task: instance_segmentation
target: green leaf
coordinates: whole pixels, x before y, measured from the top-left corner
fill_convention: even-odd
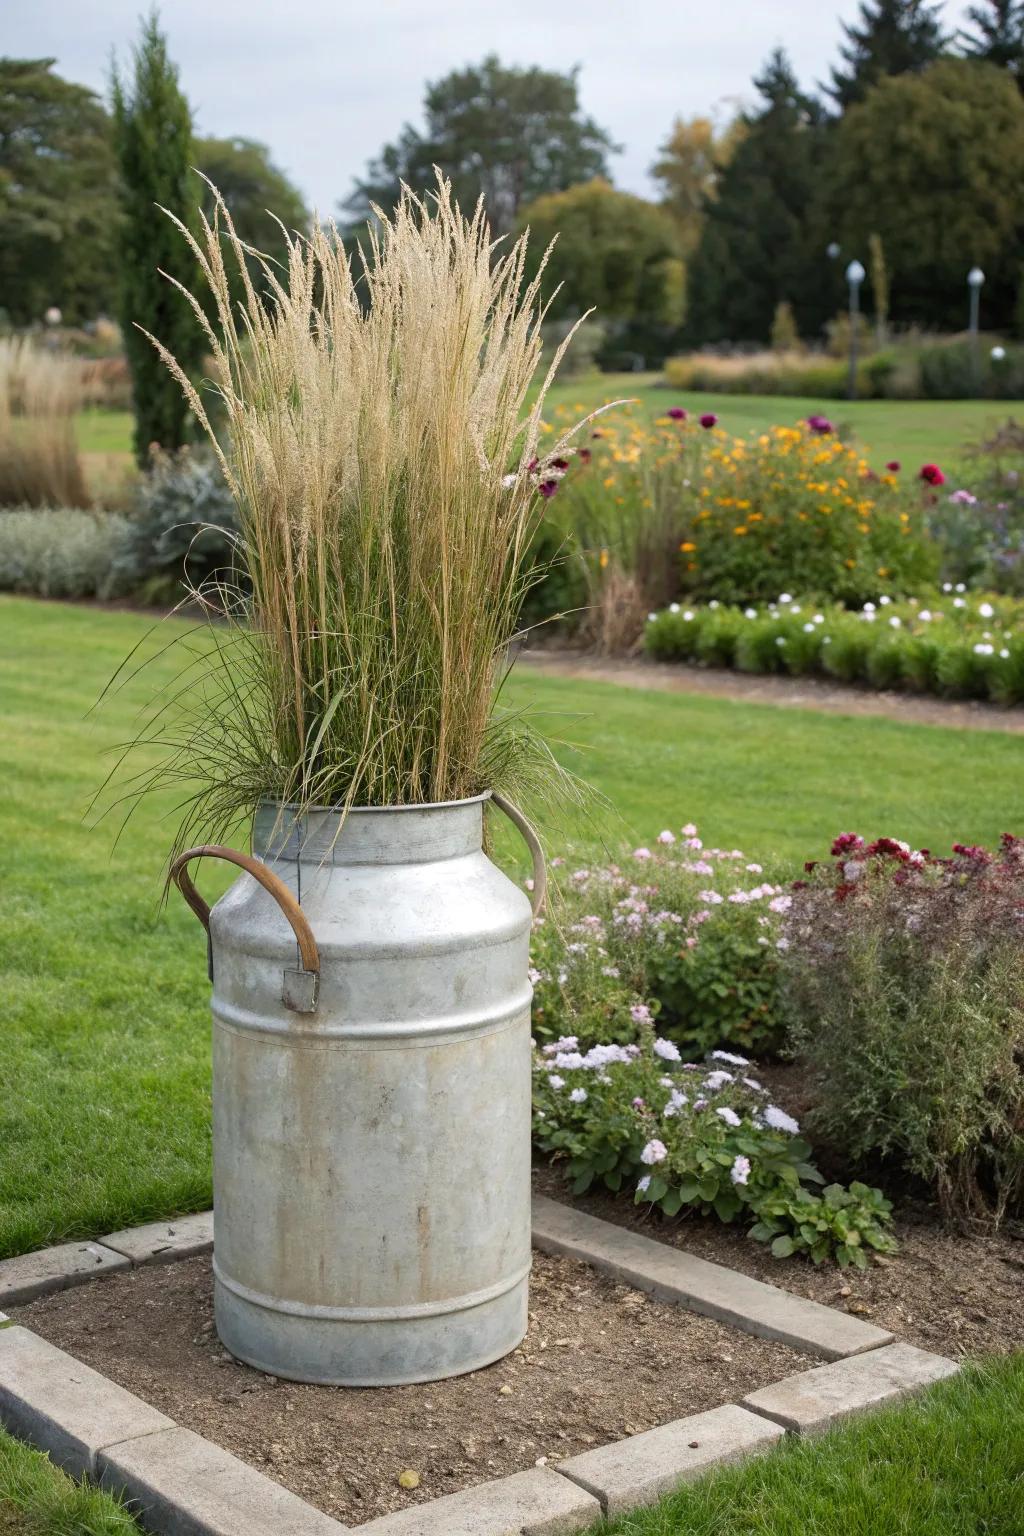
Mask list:
[[[697,1188],[697,1192],[702,1202],[712,1202],[718,1193],[719,1185],[718,1179],[713,1177],[705,1177],[699,1181]]]
[[[683,1204],[683,1200],[679,1188],[668,1190],[661,1200],[661,1209],[666,1216],[671,1217],[676,1215]]]
[[[594,1177],[593,1170],[587,1170],[580,1173],[573,1182],[571,1187],[573,1195],[578,1195],[584,1193],[589,1189]]]
[[[771,1245],[771,1250],[773,1255],[778,1258],[785,1258],[791,1256],[794,1252],[794,1244],[791,1238],[787,1235],[780,1235],[774,1239]]]

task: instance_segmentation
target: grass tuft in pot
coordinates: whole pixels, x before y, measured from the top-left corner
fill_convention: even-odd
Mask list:
[[[541,406],[569,338],[541,378],[543,304],[538,278],[524,281],[525,236],[506,250],[491,239],[481,204],[467,220],[441,176],[426,202],[405,189],[391,219],[378,209],[364,251],[346,252],[333,226],[288,239],[287,271],[242,244],[219,193],[212,223],[203,219],[198,241],[179,225],[195,251],[214,302],[212,322],[197,296],[185,294],[210,344],[220,405],[216,430],[196,388],[159,340],[151,337],[214,446],[239,514],[235,572],[189,596],[203,605],[208,619],[186,635],[179,684],[128,750],[142,746],[146,766],[123,785],[128,803],[151,788],[182,786],[179,846],[196,835],[221,836],[264,797],[300,805],[381,806],[454,800],[492,788],[519,798],[575,788],[526,719],[499,700],[525,589],[542,574],[523,559],[545,504],[541,486],[557,474],[583,421],[557,442],[542,435]],[[246,257],[256,258],[259,276],[254,284]]]

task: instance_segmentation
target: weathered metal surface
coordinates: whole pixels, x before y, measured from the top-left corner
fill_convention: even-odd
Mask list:
[[[315,810],[300,821],[267,807],[257,815],[253,849],[296,896],[319,948],[320,985],[314,1013],[282,1004],[282,972],[301,970],[294,935],[274,896],[245,873],[212,910],[216,1319],[222,1341],[235,1356],[274,1375],[333,1384],[376,1385],[435,1379],[478,1368],[515,1348],[525,1332],[530,1243],[529,899],[482,853],[482,798],[450,805],[351,811],[340,832],[337,813]]]

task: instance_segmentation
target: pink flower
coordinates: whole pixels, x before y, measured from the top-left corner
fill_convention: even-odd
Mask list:
[[[658,835],[657,840],[660,844],[667,845],[672,845],[675,841],[675,836],[670,830],[664,829]]]
[[[652,1016],[650,1008],[647,1005],[641,1004],[631,1006],[630,1011],[630,1015],[633,1022],[639,1025],[646,1025],[652,1023]]]
[[[698,830],[695,824],[691,823],[688,823],[681,828],[682,835],[685,837],[692,837],[696,836]]]
[[[640,861],[649,860],[652,856],[651,851],[645,847],[641,847],[634,850],[633,857]]]
[[[662,1161],[667,1157],[667,1149],[663,1142],[655,1138],[648,1142],[640,1153],[640,1158],[643,1163],[650,1166]]]
[[[751,1167],[750,1159],[741,1155],[735,1158],[730,1171],[730,1178],[735,1185],[744,1185],[748,1183]]]

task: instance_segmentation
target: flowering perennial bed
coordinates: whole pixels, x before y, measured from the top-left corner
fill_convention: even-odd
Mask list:
[[[836,1183],[820,1190],[824,1182],[796,1120],[770,1102],[762,1085],[748,1073],[749,1061],[734,1053],[715,1050],[704,1064],[682,1061],[678,1047],[643,1024],[638,1040],[625,1045],[600,1043],[583,1052],[574,1034],[547,1044],[535,1053],[534,1138],[542,1150],[562,1156],[575,1193],[583,1193],[597,1179],[612,1191],[633,1187],[636,1200],[657,1205],[669,1217],[687,1206],[726,1222],[747,1220],[752,1238],[769,1243],[776,1258],[805,1251],[816,1263],[833,1256],[839,1264],[866,1267],[870,1251],[889,1252],[896,1246],[887,1229],[891,1207],[880,1192],[855,1181],[847,1190]]]
[[[854,611],[786,593],[764,606],[690,605],[676,602],[649,616],[644,635],[645,651],[655,659],[730,667],[751,673],[825,676],[885,689],[898,688],[953,697],[983,699],[1007,706],[1024,702],[1024,602],[1015,598],[967,592],[962,584],[947,584],[926,596],[898,599],[884,595]]]

